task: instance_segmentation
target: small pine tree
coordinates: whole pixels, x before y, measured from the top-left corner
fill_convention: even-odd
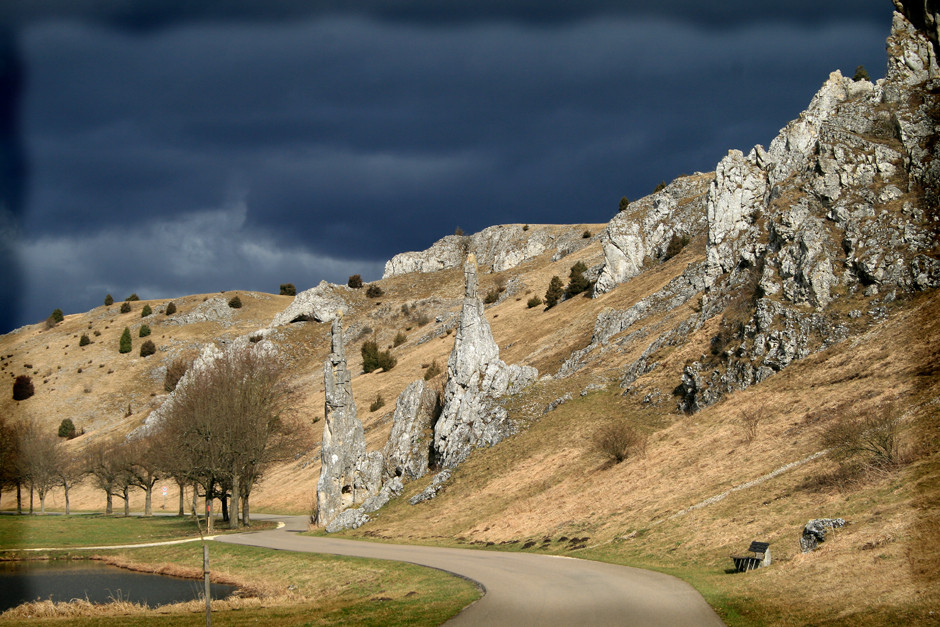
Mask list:
[[[18,401],[25,400],[33,396],[35,392],[31,377],[27,375],[20,375],[15,378],[12,392],[13,400]]]
[[[165,311],[165,315],[169,316],[177,312],[177,308],[174,302],[171,302],[167,304]]]
[[[542,299],[537,295],[533,295],[527,302],[528,308],[533,308],[538,306],[543,303]]]
[[[407,337],[404,332],[399,331],[396,335],[393,342],[393,347],[397,347],[403,344],[407,341]]]
[[[863,80],[870,81],[870,77],[864,65],[858,65],[853,76],[853,81],[857,82]]]
[[[79,342],[79,346],[85,346],[90,345],[91,341],[87,334],[82,334],[82,335]]]
[[[238,309],[242,307],[242,303],[239,296],[235,295],[228,303],[228,306],[235,309]]]
[[[53,310],[53,311],[50,317],[57,323],[61,323],[64,319],[64,315],[61,309],[57,308]]]
[[[623,211],[627,209],[629,205],[630,201],[629,200],[626,196],[624,196],[620,199],[619,204],[619,211]]]
[[[454,231],[454,235],[459,236],[463,236],[464,232],[460,226],[457,226]]]
[[[583,262],[579,261],[571,267],[569,277],[569,282],[566,288],[565,293],[567,297],[571,297],[586,291],[590,288],[590,281],[583,275],[587,270],[586,266]]]
[[[120,311],[123,315],[124,313],[128,313],[131,311],[131,307],[130,303],[125,301],[126,302],[123,302],[120,308]]]
[[[141,312],[141,317],[146,317],[152,314],[152,310],[150,306],[145,304]]]
[[[122,354],[131,352],[132,348],[132,341],[130,331],[126,326],[120,338],[120,342],[119,351]]]
[[[349,288],[358,289],[363,286],[363,282],[360,274],[355,274],[350,276],[349,276],[347,284]]]
[[[71,439],[75,437],[76,433],[76,429],[73,422],[70,418],[66,418],[62,420],[58,429],[58,437]]]
[[[139,299],[138,295],[135,293],[133,293],[125,299],[125,302],[136,301],[140,300]]]
[[[386,371],[390,370],[396,365],[397,361],[391,354],[390,351],[379,351],[377,343],[373,340],[368,340],[362,344],[361,353],[363,361],[363,371],[367,374],[379,369]]]
[[[105,306],[109,306],[113,304],[114,300],[111,294],[109,294],[111,293],[107,294],[104,300],[104,304]]]
[[[370,298],[376,298],[380,297],[384,295],[384,290],[379,286],[374,284],[370,285],[366,292],[366,296]]]
[[[662,191],[666,188],[666,184],[665,181],[661,181],[656,187],[654,190],[654,194]]]
[[[291,283],[280,284],[280,295],[296,296],[296,287]]]
[[[139,337],[143,338],[148,336],[151,334],[151,330],[149,326],[150,325],[142,324],[139,330]]]
[[[557,276],[553,276],[545,295],[545,303],[548,309],[556,305],[564,294],[564,286],[562,280]]]
[[[370,405],[370,412],[375,412],[386,404],[383,398],[379,392],[376,397],[374,401]]]
[[[152,340],[147,340],[141,345],[140,352],[140,357],[146,357],[152,355],[156,352],[156,346]]]

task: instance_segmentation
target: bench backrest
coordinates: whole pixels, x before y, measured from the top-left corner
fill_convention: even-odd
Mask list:
[[[755,553],[765,553],[769,546],[768,542],[753,541],[750,546],[748,550]]]

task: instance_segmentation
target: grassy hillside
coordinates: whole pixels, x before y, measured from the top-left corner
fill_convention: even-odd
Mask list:
[[[654,338],[683,321],[698,306],[696,298],[672,311],[651,313],[592,353],[586,366],[567,378],[547,377],[507,403],[511,416],[527,428],[492,449],[476,451],[435,500],[411,507],[406,498],[426,487],[430,476],[406,486],[406,493],[351,536],[558,553],[642,565],[680,574],[694,583],[731,623],[890,622],[927,619],[940,608],[937,592],[938,493],[937,419],[940,394],[939,295],[929,293],[893,303],[882,321],[693,416],[677,412],[675,398],[650,392],[675,388],[685,364],[706,354],[720,320],[712,318],[685,343],[659,350],[656,367],[625,390],[620,387],[624,366],[636,360]],[[244,307],[226,312],[230,318],[177,325],[171,323],[217,297],[227,301],[235,292],[174,298],[179,312],[169,317],[161,313],[167,301],[140,301],[125,315],[114,305],[70,316],[51,330],[39,324],[0,337],[0,375],[11,386],[15,375],[30,374],[37,389],[34,397],[16,403],[4,392],[0,411],[55,431],[63,418],[70,417],[84,434],[65,444],[77,454],[99,438],[120,437],[137,427],[164,398],[163,370],[177,355],[194,354],[206,342],[223,343],[264,327],[291,302],[290,297],[238,291]],[[373,337],[384,350],[401,331],[408,340],[391,350],[399,362],[392,371],[355,375],[352,383],[369,450],[382,449],[388,436],[396,396],[434,361],[444,369],[453,344],[453,325],[463,296],[463,271],[455,269],[429,274],[410,274],[379,281],[385,295],[370,300],[363,290],[334,287],[351,309],[344,319],[350,372],[361,373],[360,344]],[[623,310],[654,293],[705,256],[701,237],[665,263],[651,262],[642,274],[600,298],[575,297],[547,311],[526,306],[531,295],[543,295],[553,274],[565,278],[575,261],[594,267],[604,259],[599,242],[552,262],[552,251],[501,273],[480,272],[480,295],[499,285],[516,286],[486,312],[504,361],[535,366],[541,375],[554,375],[572,352],[589,344],[597,316],[607,308]],[[900,464],[878,468],[840,464],[823,452],[822,435],[833,421],[891,403],[900,415]],[[303,392],[298,408],[319,440],[324,403],[322,365],[329,349],[327,324],[302,322],[280,327],[272,338],[290,358],[294,379]],[[317,445],[290,463],[270,469],[251,497],[254,511],[308,513],[320,470]],[[617,464],[605,458],[594,441],[599,428],[626,417],[646,438],[646,451]],[[806,520],[819,517],[843,517],[850,523],[813,554],[801,555],[797,539]],[[728,574],[729,554],[743,551],[753,539],[771,542],[774,567],[746,574]],[[105,496],[86,485],[72,492],[73,509],[102,511]],[[136,330],[148,323],[159,352],[142,359]],[[125,326],[133,332],[134,351],[118,354],[118,339]],[[748,442],[741,418],[746,414],[758,417],[756,436]],[[599,232],[603,224],[545,228]],[[573,398],[545,414],[548,404],[568,393]],[[175,486],[169,481],[168,509],[176,506]],[[46,506],[62,507],[62,495],[54,492]],[[12,495],[4,492],[0,508],[14,508]],[[380,394],[386,405],[371,413],[369,406]],[[139,317],[144,303],[155,309],[150,318]],[[82,332],[90,335],[91,345],[78,347]],[[131,506],[142,510],[143,495],[136,495]]]

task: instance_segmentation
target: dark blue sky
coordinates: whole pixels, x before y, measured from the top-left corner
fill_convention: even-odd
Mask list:
[[[305,290],[323,279],[342,283],[353,272],[374,280],[394,253],[424,248],[459,225],[468,234],[493,224],[605,222],[615,213],[621,195],[635,199],[683,173],[710,171],[729,149],[769,143],[781,127],[798,115],[833,69],[849,75],[862,63],[874,79],[883,75],[892,7],[889,0],[742,2],[468,1],[226,2],[14,0],[0,7],[0,261],[4,265],[0,332],[45,319],[56,306],[71,314],[100,305],[106,293],[156,298],[233,289],[275,291],[285,281]]]

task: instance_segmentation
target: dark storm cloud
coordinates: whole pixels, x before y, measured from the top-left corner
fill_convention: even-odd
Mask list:
[[[322,278],[338,282],[356,271],[371,279],[380,275],[382,262],[398,251],[423,248],[458,225],[470,232],[498,222],[606,222],[621,195],[641,197],[660,181],[697,170],[711,170],[728,149],[770,142],[778,129],[800,112],[833,68],[851,73],[859,62],[879,76],[891,7],[882,2],[800,3],[706,7],[675,2],[663,9],[614,3],[264,3],[232,11],[229,3],[158,4],[113,2],[93,5],[46,3],[11,16],[22,25],[18,40],[30,81],[22,103],[27,149],[33,169],[22,223],[22,250],[31,288],[25,322],[41,319],[56,305],[75,312],[98,305],[105,291],[155,297],[237,288],[271,290],[285,280],[307,288]]]

